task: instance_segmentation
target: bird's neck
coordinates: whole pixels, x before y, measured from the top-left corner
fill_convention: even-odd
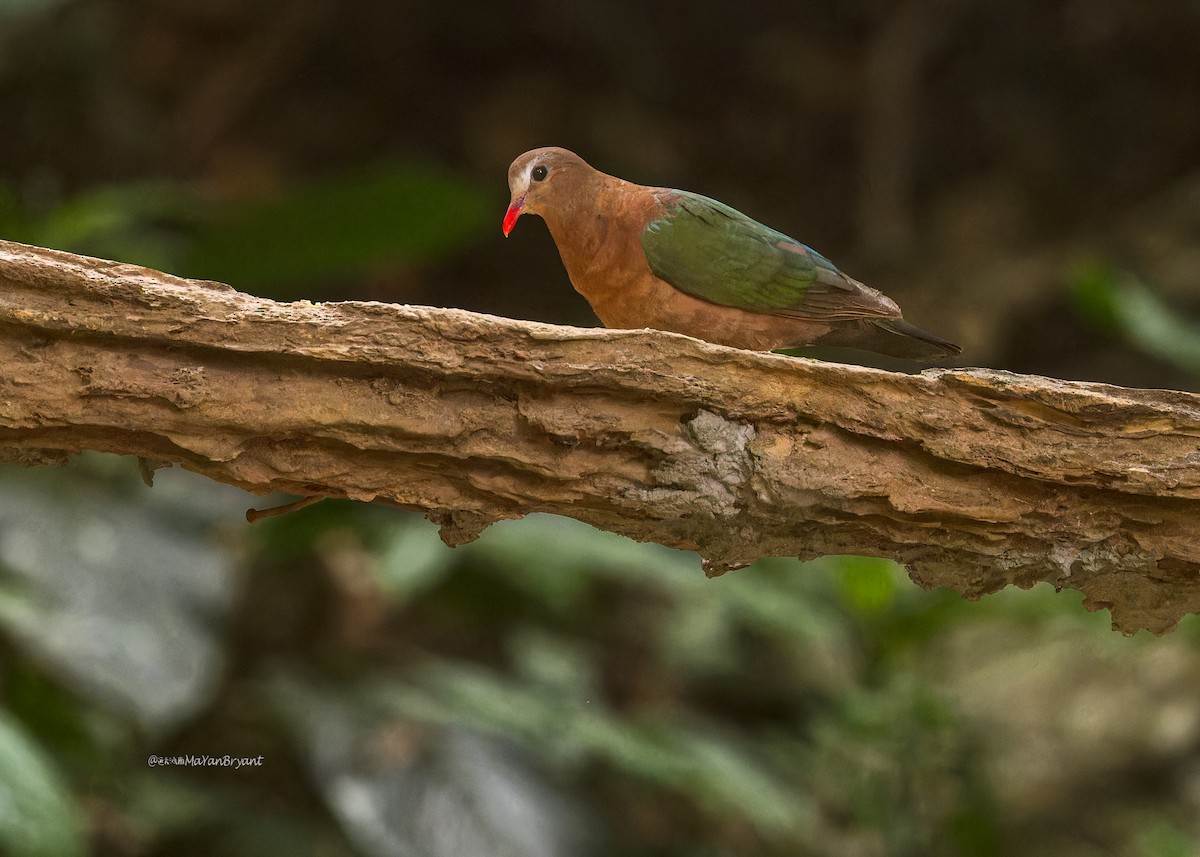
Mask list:
[[[603,217],[605,189],[601,176],[597,175],[577,184],[570,192],[542,214],[553,237],[560,250],[569,246],[579,254],[590,255],[597,250],[602,236],[596,225],[597,219]]]
[[[570,196],[563,199],[543,216],[559,250],[566,268],[573,278],[591,267],[606,255],[606,247],[619,237],[623,197],[636,186],[617,178],[597,172],[573,188]]]

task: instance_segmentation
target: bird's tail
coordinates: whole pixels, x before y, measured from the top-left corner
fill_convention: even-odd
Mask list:
[[[862,349],[889,356],[919,360],[933,360],[954,356],[962,353],[959,346],[915,326],[898,317],[863,320],[847,324],[837,325],[815,344],[844,346]]]
[[[894,356],[909,357],[916,359],[937,359],[959,355],[962,351],[961,347],[907,322],[901,318],[879,319],[873,322],[874,326],[886,332],[887,338],[895,340],[898,351],[883,351]]]

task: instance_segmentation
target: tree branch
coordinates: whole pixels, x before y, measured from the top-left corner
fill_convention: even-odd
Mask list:
[[[980,370],[931,370],[917,376],[734,350],[660,332],[588,330],[501,319],[462,311],[370,303],[282,304],[140,268],[0,241],[0,457],[29,464],[61,464],[71,452],[89,448],[172,463],[251,491],[341,496],[422,511],[439,524],[447,544],[468,542],[492,521],[540,511],[566,515],[636,539],[699,551],[715,574],[763,556],[859,553],[897,558],[924,587],[947,586],[971,599],[1013,583],[1026,587],[1040,581],[1083,591],[1090,609],[1110,607],[1117,629],[1163,632],[1200,606],[1200,395],[1123,388]]]

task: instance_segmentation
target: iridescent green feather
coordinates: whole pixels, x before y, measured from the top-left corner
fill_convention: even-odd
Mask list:
[[[681,291],[711,302],[756,312],[823,318],[876,316],[890,314],[873,292],[843,275],[829,260],[810,248],[716,200],[685,191],[671,191],[663,197],[666,215],[650,222],[641,235],[641,243],[652,272]]]

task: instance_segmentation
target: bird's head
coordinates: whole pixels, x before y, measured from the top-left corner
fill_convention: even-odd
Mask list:
[[[570,201],[572,187],[577,187],[580,175],[592,170],[580,157],[565,149],[556,147],[543,147],[526,152],[514,160],[509,169],[508,178],[511,200],[503,221],[502,229],[506,238],[523,212],[539,214]]]

